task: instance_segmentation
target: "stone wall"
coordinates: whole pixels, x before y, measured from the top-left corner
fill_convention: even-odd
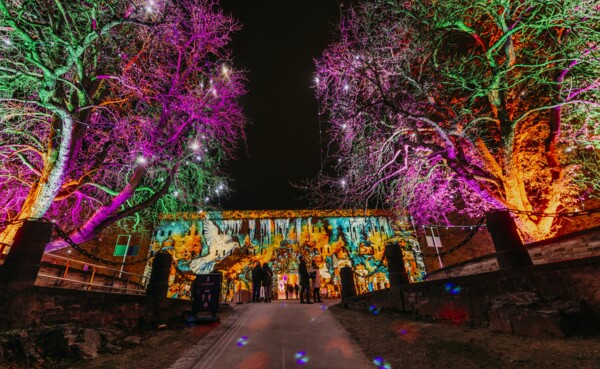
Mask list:
[[[525,245],[525,247],[529,254],[534,264],[538,265],[562,261],[600,256],[600,227],[588,229]],[[476,274],[495,271],[499,270],[497,261],[494,252],[486,255],[461,262],[435,271],[430,273],[426,276],[426,280],[432,280]]]
[[[533,266],[510,270],[506,270],[400,286],[348,299],[345,304],[352,308],[359,309],[400,311],[411,313],[418,317],[449,321],[459,324],[468,322],[472,324],[489,326],[493,330],[529,336],[542,336],[563,337],[578,330],[596,328],[600,322],[600,257],[596,257]]]
[[[71,290],[47,287],[35,286],[19,291],[9,289],[0,285],[0,330],[31,327],[32,326],[72,323],[101,326],[117,322],[127,326],[135,326],[142,320],[148,322],[161,322],[178,316],[184,311],[192,309],[190,301],[142,296],[97,292],[93,291]]]
[[[600,256],[600,227],[596,227],[587,230],[579,231],[549,239],[529,244],[525,246],[529,253],[534,264],[542,264],[571,259],[591,257],[596,256]]]
[[[538,264],[563,260],[600,255],[600,250],[594,249],[600,245],[588,247],[584,244],[576,245],[566,245],[565,249],[561,251],[561,246],[552,247],[551,245],[557,240],[593,230],[600,225],[600,212],[574,217],[562,217],[558,219],[558,236],[551,239],[538,242],[527,245],[534,263]],[[472,239],[465,245],[454,252],[441,257],[444,267],[460,265],[464,262],[482,257],[490,257],[496,252],[485,222]],[[439,250],[443,252],[463,241],[470,231],[470,226],[474,225],[478,220],[462,215],[453,213],[446,216],[454,226],[449,227],[441,226],[437,227],[441,240],[442,246]],[[429,230],[417,226],[416,233],[423,253],[435,254],[435,249],[427,246],[425,235]],[[427,274],[433,274],[441,268],[437,256],[424,257]],[[600,209],[600,198],[591,197],[586,199],[577,210],[579,211]],[[473,267],[479,272],[486,271],[486,265],[479,267]],[[534,250],[539,247],[545,250]],[[570,256],[571,251],[575,256]]]
[[[115,247],[118,237],[123,231],[117,225],[113,225],[102,231],[98,237],[79,245],[83,249],[103,259],[118,263],[123,262],[123,256],[113,256]],[[130,245],[136,245],[140,247],[138,255],[126,257],[126,263],[134,264],[125,266],[123,271],[142,275],[146,266],[146,262],[135,263],[135,262],[144,260],[148,255],[149,241],[152,230],[148,229],[140,232],[132,232]],[[83,261],[92,264],[102,264],[95,260],[89,258],[68,247],[51,253],[65,257]],[[120,269],[120,265],[112,268]],[[73,266],[77,269],[81,266]]]
[[[119,279],[119,272],[113,272],[100,269],[94,273],[91,267],[87,271],[71,267],[68,268],[68,272],[65,274],[66,267],[64,266],[42,262],[40,268],[35,284],[39,286],[54,287],[66,289],[70,289],[91,290],[105,292],[113,292],[145,295],[145,283],[140,283],[140,278],[123,273]]]
[[[463,261],[473,259],[493,253],[495,251],[491,237],[484,224],[467,244],[453,252],[447,255],[441,256],[443,266],[453,265]],[[439,249],[440,252],[450,249],[465,239],[471,230],[469,226],[463,227],[437,227],[442,245]],[[425,236],[426,229],[420,228],[417,231],[417,237],[420,244],[422,252],[428,254],[435,254],[435,248],[431,247],[427,247]],[[426,270],[428,274],[441,269],[439,261],[437,256],[428,256],[424,258]],[[461,219],[461,221],[469,221],[469,219]],[[473,224],[477,220],[470,220]]]

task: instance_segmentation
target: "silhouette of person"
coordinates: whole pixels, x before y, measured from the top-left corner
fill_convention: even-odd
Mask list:
[[[322,302],[321,299],[320,293],[321,283],[321,277],[319,269],[315,261],[313,260],[311,264],[310,275],[312,280],[313,296],[313,301],[316,302]]]
[[[262,268],[263,274],[262,284],[263,286],[265,299],[264,302],[271,302],[271,288],[272,282],[273,272],[267,263],[264,263]]]
[[[300,304],[308,303],[306,304],[313,304],[310,300],[310,280],[309,275],[304,257],[300,254],[299,259],[300,289]]]
[[[260,291],[263,275],[263,271],[260,264],[260,261],[256,261],[255,266],[252,270],[252,280],[253,288],[252,301],[253,303],[260,302]]]

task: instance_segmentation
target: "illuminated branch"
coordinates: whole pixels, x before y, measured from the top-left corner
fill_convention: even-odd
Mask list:
[[[332,165],[336,175],[323,174],[308,185],[309,194],[323,206],[363,206],[367,203],[411,211],[417,222],[446,222],[445,212],[457,211],[472,216],[479,216],[491,208],[511,208],[544,212],[572,209],[579,200],[579,194],[588,189],[600,167],[599,161],[577,159],[580,150],[598,150],[599,129],[594,125],[600,115],[598,83],[600,60],[592,55],[600,39],[596,16],[589,16],[600,8],[599,0],[535,1],[492,3],[458,0],[439,2],[402,2],[398,0],[375,0],[347,9],[340,24],[338,41],[329,46],[317,62],[316,94],[331,123],[329,148],[334,151]],[[540,239],[556,233],[560,225],[554,218],[517,218],[525,239]],[[576,173],[577,168],[585,168],[585,172]]]
[[[0,166],[0,205],[6,210],[0,213],[3,220],[15,213],[17,218],[48,216],[56,220],[79,242],[84,242],[114,222],[126,224],[131,216],[133,224],[145,227],[139,220],[153,221],[159,212],[198,210],[206,206],[205,198],[213,196],[210,186],[227,183],[220,173],[221,163],[231,157],[243,136],[245,119],[237,100],[244,92],[244,75],[232,65],[229,47],[232,33],[239,28],[235,21],[220,11],[217,2],[209,0],[158,0],[150,4],[120,0],[86,3],[60,0],[27,2],[0,0],[0,141],[14,148],[0,148],[6,165]],[[0,234],[0,242],[10,243],[17,228],[9,227]],[[26,181],[17,180],[25,173]]]

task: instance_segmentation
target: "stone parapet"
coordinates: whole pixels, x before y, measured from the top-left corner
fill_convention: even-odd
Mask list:
[[[474,275],[435,280],[401,286],[354,297],[344,302],[346,306],[357,309],[367,309],[375,305],[379,311],[389,310],[410,313],[420,318],[488,326],[494,330],[528,336],[541,336],[564,337],[578,330],[597,329],[600,322],[600,257],[590,258],[524,267],[507,271],[497,271]]]
[[[20,291],[16,291],[0,284],[0,330],[23,328],[34,326],[73,323],[82,323],[88,325],[104,326],[114,322],[118,322],[126,326],[136,326],[140,321],[151,322],[158,322],[165,321],[178,316],[184,311],[192,309],[190,301],[154,297],[79,290],[73,290],[36,286]]]

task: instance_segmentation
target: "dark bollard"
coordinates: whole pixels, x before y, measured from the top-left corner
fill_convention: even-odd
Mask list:
[[[146,292],[146,295],[166,298],[168,290],[168,282],[173,259],[170,253],[159,253],[155,255],[152,266],[152,269]]]
[[[192,284],[192,315],[202,311],[209,311],[214,317],[219,310],[219,308],[223,277],[221,272],[212,272],[208,274],[198,274]]]
[[[487,227],[493,241],[496,251],[496,255],[500,270],[523,267],[532,265],[531,259],[528,253],[525,249],[517,231],[515,223],[508,210],[490,212],[486,217]]]
[[[4,263],[0,268],[0,282],[5,284],[12,289],[22,289],[27,288],[35,284],[40,267],[40,263],[46,246],[50,240],[53,227],[52,223],[41,221],[25,221],[21,227],[17,232],[13,243]]]
[[[354,282],[354,272],[351,267],[345,266],[340,269],[341,287],[341,292],[342,302],[346,300],[351,297],[356,296],[356,290]]]
[[[400,285],[409,284],[408,276],[406,272],[402,251],[398,243],[389,243],[385,246],[384,257],[387,259],[390,285],[392,287]]]

